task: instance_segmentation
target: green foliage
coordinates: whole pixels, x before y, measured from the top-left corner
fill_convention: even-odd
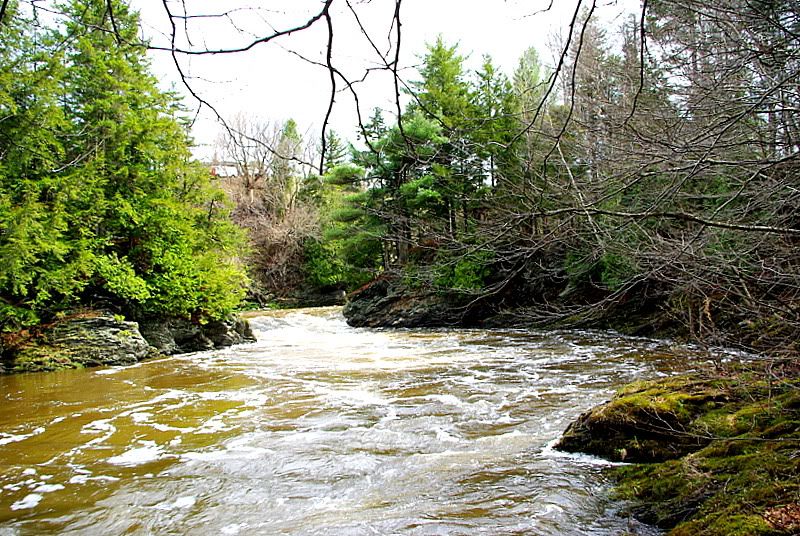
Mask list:
[[[398,124],[388,127],[377,112],[365,130],[370,143],[367,149],[355,154],[355,162],[367,171],[363,183],[367,190],[348,199],[349,206],[359,209],[381,225],[372,224],[373,230],[381,229],[382,234],[371,233],[370,245],[380,238],[383,249],[382,257],[387,265],[415,272],[413,264],[432,264],[431,270],[423,269],[420,273],[436,273],[428,279],[439,288],[477,289],[481,287],[490,270],[492,253],[471,254],[462,258],[444,253],[437,258],[435,253],[418,255],[416,245],[432,237],[443,236],[456,243],[468,240],[477,227],[495,187],[510,169],[520,167],[516,160],[517,149],[513,139],[518,123],[514,115],[518,107],[511,82],[498,71],[487,56],[479,73],[469,73],[464,67],[464,57],[458,53],[457,46],[448,44],[440,37],[429,45],[420,69],[420,80],[413,83],[414,99],[404,112]],[[357,215],[355,209],[332,213],[339,222],[352,222]]]
[[[152,297],[147,282],[136,274],[136,270],[127,259],[120,260],[114,252],[106,255],[98,256],[95,260],[95,274],[98,279],[105,281],[105,286],[109,291],[123,299],[140,302]]]
[[[322,288],[333,286],[342,282],[345,278],[346,269],[337,243],[331,240],[322,242],[317,240],[309,240],[304,246],[304,252],[306,260],[304,268],[307,278],[312,285]]]
[[[484,56],[482,68],[476,74],[477,79],[471,98],[477,123],[468,134],[471,142],[476,148],[476,156],[485,162],[489,182],[493,188],[499,183],[509,180],[513,170],[519,166],[518,154],[520,142],[517,136],[521,127],[520,119],[525,120],[525,114],[520,114],[520,108],[524,102],[512,83],[505,75],[497,70],[489,56]]]
[[[437,208],[442,206],[443,200],[442,192],[435,190],[435,183],[436,179],[434,175],[426,175],[419,178],[411,180],[399,188],[399,192],[406,201],[407,206],[411,209],[416,210],[422,210],[429,209],[433,211]]]
[[[588,252],[577,247],[566,254],[564,260],[564,270],[572,287],[577,288],[587,285],[600,286],[611,291],[619,289],[637,273],[638,269],[634,260],[629,257],[611,250],[599,252],[594,251]]]
[[[433,283],[437,286],[444,289],[469,290],[479,290],[485,286],[486,278],[490,275],[493,258],[492,252],[486,251],[478,251],[452,256],[448,259],[441,251],[436,264],[436,272]]]
[[[630,257],[614,252],[607,251],[603,254],[598,261],[599,279],[603,286],[610,290],[616,290],[621,287],[635,275],[638,273],[638,269],[635,265]]]
[[[308,281],[315,286],[321,288],[341,287],[352,290],[366,283],[375,277],[380,265],[381,244],[372,237],[362,234],[352,235],[339,228],[336,232],[329,231],[323,240],[308,240],[304,247],[306,262],[304,268]]]
[[[356,207],[348,206],[343,206],[331,212],[330,217],[338,222],[347,223],[351,223],[356,221],[361,218],[364,214],[362,210]]]
[[[330,169],[322,179],[318,205],[322,222],[321,238],[307,240],[304,244],[304,272],[309,283],[320,288],[340,287],[350,289],[359,287],[374,277],[382,268],[383,250],[381,221],[369,212],[367,207],[372,205],[375,191],[361,190],[361,183],[364,179],[364,168],[350,163],[343,163]]]
[[[359,184],[363,180],[364,174],[364,169],[356,165],[348,163],[343,163],[337,165],[329,170],[324,177],[325,182],[332,185],[343,186],[348,186],[352,187]]]
[[[472,117],[469,113],[470,101],[470,87],[466,79],[463,66],[464,58],[457,53],[457,45],[448,46],[440,34],[433,44],[429,44],[427,53],[422,60],[422,65],[420,69],[421,80],[414,83],[419,106],[424,112],[436,118],[448,129],[456,128]]]
[[[215,318],[231,310],[242,295],[244,273],[234,260],[243,243],[241,233],[230,224],[221,194],[210,187],[208,173],[191,161],[189,137],[179,116],[180,108],[172,95],[158,90],[143,48],[119,44],[112,30],[106,2],[98,0],[73,0],[65,6],[66,19],[48,29],[25,19],[22,13],[15,13],[0,28],[0,60],[4,66],[0,76],[0,230],[0,325],[5,331],[28,325],[98,296],[138,312]],[[138,20],[123,2],[113,1],[115,21],[123,42],[136,42]]]

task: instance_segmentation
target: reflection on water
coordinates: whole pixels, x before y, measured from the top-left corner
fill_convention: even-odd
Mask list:
[[[549,447],[576,415],[608,397],[614,388],[634,378],[668,373],[687,364],[656,342],[598,333],[455,330],[366,331],[347,327],[336,308],[272,313],[252,320],[260,342],[223,350],[154,360],[131,367],[0,377],[0,534],[323,534],[327,535],[408,534],[540,534],[563,535],[656,533],[617,516],[598,459],[555,452]]]

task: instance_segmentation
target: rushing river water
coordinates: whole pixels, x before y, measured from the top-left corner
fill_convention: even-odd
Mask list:
[[[471,534],[595,535],[656,533],[616,515],[619,506],[609,499],[609,484],[603,476],[604,462],[590,457],[558,453],[550,447],[570,421],[630,380],[668,373],[687,364],[657,342],[598,333],[456,330],[369,331],[347,327],[337,308],[278,312],[251,319],[260,342],[228,349],[153,360],[137,366],[0,377],[0,534],[150,534],[235,535],[287,534],[310,535]]]

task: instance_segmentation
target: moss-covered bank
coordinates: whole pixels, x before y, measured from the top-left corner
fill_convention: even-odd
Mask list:
[[[800,535],[800,365],[792,361],[774,361],[735,365],[654,381],[635,383],[622,390],[611,401],[588,412],[569,427],[559,445],[562,450],[587,452],[613,459],[637,463],[614,469],[620,497],[632,501],[631,513],[640,520],[670,530],[669,535]]]

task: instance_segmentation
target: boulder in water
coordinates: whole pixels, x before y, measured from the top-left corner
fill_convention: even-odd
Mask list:
[[[568,427],[556,447],[563,451],[589,453],[615,461],[638,462],[658,462],[677,458],[702,449],[710,442],[710,438],[696,427],[695,419],[711,410],[726,400],[726,393],[712,384],[689,377],[676,377],[654,382],[637,382],[625,388],[610,401],[586,412]]]

